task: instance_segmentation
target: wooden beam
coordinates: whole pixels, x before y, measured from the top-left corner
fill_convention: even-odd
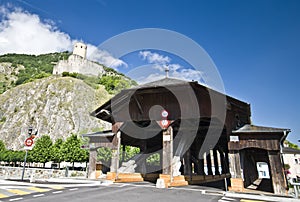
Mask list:
[[[241,168],[240,157],[239,151],[230,151],[229,156],[230,168],[230,172],[232,176],[232,178],[242,178]]]
[[[89,170],[88,174],[89,172],[88,177],[90,179],[96,179],[96,165],[97,153],[97,149],[90,149],[89,160]]]
[[[163,165],[162,166],[163,174],[166,174],[171,175],[171,164],[173,156],[173,129],[170,125],[167,130],[163,131],[163,157],[162,161]]]
[[[284,174],[284,169],[281,160],[279,151],[268,151],[269,160],[271,175],[272,179],[273,189],[275,194],[284,195],[285,195],[286,190],[287,186]]]

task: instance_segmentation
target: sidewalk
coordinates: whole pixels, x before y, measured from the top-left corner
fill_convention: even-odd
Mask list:
[[[261,194],[245,193],[227,192],[226,193],[225,191],[224,196],[229,197],[240,198],[254,200],[267,201],[290,202],[300,202],[300,199],[296,199],[288,196],[279,196],[265,195]]]

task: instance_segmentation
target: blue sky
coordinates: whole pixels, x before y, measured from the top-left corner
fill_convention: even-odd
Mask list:
[[[118,0],[99,0],[71,1],[45,0],[41,1],[27,0],[12,1],[0,0],[1,8],[0,43],[0,54],[11,52],[43,53],[66,49],[70,49],[72,43],[76,40],[81,40],[90,45],[90,49],[94,49],[100,44],[111,37],[133,29],[150,28],[159,28],[171,30],[182,34],[190,38],[203,47],[213,60],[224,82],[226,93],[251,104],[253,124],[284,128],[289,128],[293,130],[287,138],[295,144],[300,137],[300,97],[299,93],[300,81],[300,1],[294,0],[243,0],[216,0],[204,1],[154,0],[150,1],[130,0],[124,1]],[[151,58],[169,59],[169,63],[178,64],[184,67],[190,68],[189,64],[177,57],[161,51],[149,50],[148,54],[145,50],[136,52],[119,59],[114,67],[125,73],[137,66],[150,63]],[[14,33],[24,40],[20,41],[32,41],[25,48],[13,37]],[[39,37],[34,37],[34,42],[25,37],[31,37],[39,32]],[[10,40],[14,40],[13,45],[7,46]],[[19,23],[27,16],[28,21]],[[29,33],[33,34],[23,37],[23,33]],[[15,12],[15,8],[23,9]],[[16,27],[23,25],[22,29]],[[106,61],[112,58],[106,57]],[[48,28],[48,32],[44,30]]]

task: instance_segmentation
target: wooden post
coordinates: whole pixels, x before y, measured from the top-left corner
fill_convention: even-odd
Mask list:
[[[221,169],[221,174],[226,174],[227,172],[225,166],[226,162],[225,161],[225,155],[224,157],[225,154],[220,150],[218,150],[220,154]]]
[[[184,175],[186,175],[190,176],[191,179],[192,173],[192,167],[191,156],[191,152],[189,148],[184,155]]]
[[[240,156],[239,151],[230,151],[229,155],[230,163],[230,171],[232,178],[242,178],[241,167],[240,160]]]
[[[226,152],[224,152],[224,156],[225,158],[224,163],[225,173],[229,173],[230,172],[229,169],[229,155],[228,151]]]
[[[269,161],[271,174],[273,187],[274,193],[275,194],[285,195],[286,190],[287,186],[286,181],[284,175],[284,169],[281,160],[279,151],[268,151]]]
[[[217,151],[215,148],[213,151],[214,164],[215,170],[215,175],[220,175],[219,168],[218,158]]]
[[[115,172],[116,174],[116,178],[118,178],[118,175],[117,171],[118,173],[119,163],[119,155],[120,147],[121,137],[121,133],[122,132],[118,131],[114,138],[113,143],[112,156],[111,163],[110,172]]]
[[[173,145],[171,144],[172,142],[173,134],[173,130],[171,126],[169,126],[167,130],[163,131],[163,155],[162,164],[163,162],[162,168],[163,174],[166,174],[171,175],[171,165],[172,161],[171,156],[173,156],[172,150]]]
[[[97,153],[97,149],[92,148],[90,149],[89,158],[89,165],[88,178],[91,179],[96,179],[96,165]]]
[[[140,173],[145,174],[147,173],[147,167],[146,163],[147,155],[145,153],[147,149],[147,143],[146,141],[142,141],[142,144],[140,149],[141,153],[144,153],[141,160],[142,161],[140,169]]]
[[[232,191],[244,191],[244,183],[241,170],[240,155],[239,151],[238,151],[232,150],[234,151],[230,151],[229,155],[231,179],[231,187]]]
[[[212,169],[211,156],[210,149],[207,153],[206,157],[207,165],[208,175],[213,175]]]

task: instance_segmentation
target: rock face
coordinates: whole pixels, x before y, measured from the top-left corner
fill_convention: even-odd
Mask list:
[[[68,77],[52,77],[42,79],[13,88],[0,95],[0,139],[4,141],[8,149],[19,149],[23,147],[27,134],[28,127],[31,126],[38,131],[39,135],[48,134],[54,141],[58,138],[65,138],[72,134],[80,134],[110,128],[109,124],[90,116],[90,112],[110,98],[110,96],[104,88],[96,90],[92,88],[80,80]]]

